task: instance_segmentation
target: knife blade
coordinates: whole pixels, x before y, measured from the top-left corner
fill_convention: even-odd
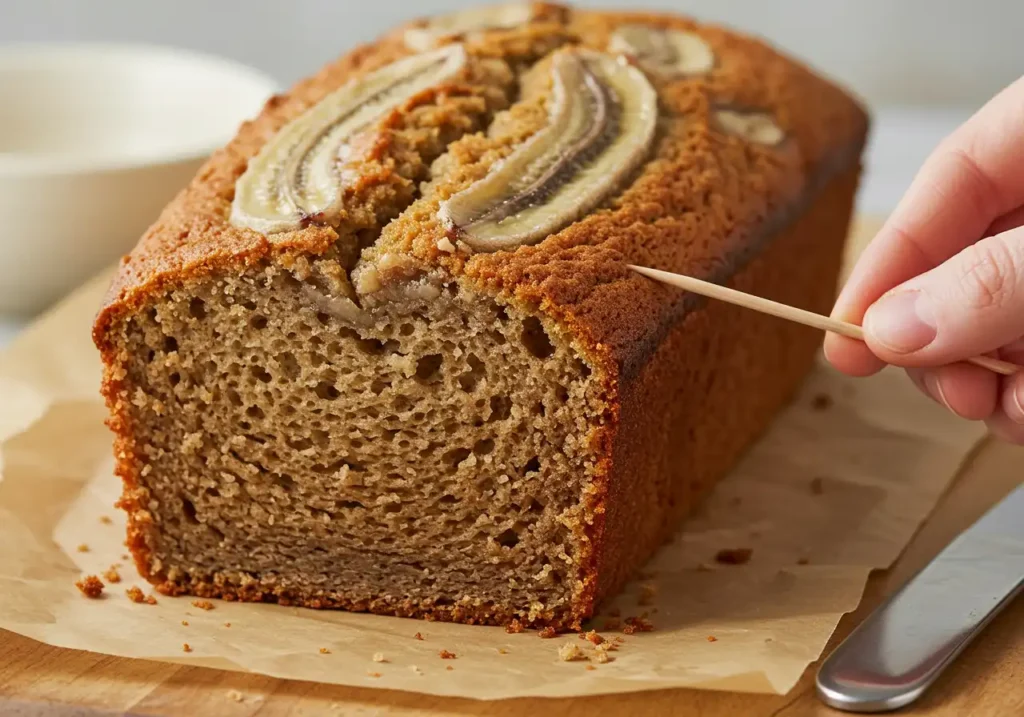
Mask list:
[[[1011,493],[953,541],[937,557],[880,606],[822,663],[815,683],[820,700],[837,709],[853,712],[883,712],[898,709],[916,700],[984,627],[1024,589],[1024,484]]]

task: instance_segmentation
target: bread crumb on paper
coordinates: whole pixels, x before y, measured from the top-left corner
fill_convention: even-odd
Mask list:
[[[190,623],[186,620],[182,620],[181,623],[182,626],[189,626]]]
[[[706,639],[709,642],[714,642],[718,641],[718,638],[712,635],[708,635]]]
[[[591,671],[598,669],[592,664],[588,663],[585,667],[586,670]]]
[[[597,631],[592,629],[587,632],[582,634],[582,637],[589,642],[595,645],[599,645],[606,641]]]
[[[438,653],[441,659],[456,659],[456,654],[445,649],[441,649]]]
[[[497,650],[498,653],[504,655],[504,654],[508,654],[508,649],[498,647]]]
[[[377,663],[383,663],[387,661],[383,653],[377,652],[372,656],[372,660]]]
[[[454,668],[450,665],[449,664],[446,668],[446,671],[452,671],[453,669]]]
[[[182,647],[182,651],[186,653],[188,653],[192,652],[192,648],[189,643],[183,643]]]
[[[84,544],[80,544],[76,547],[77,551],[81,553],[85,553],[90,551],[90,549],[88,545],[83,543]]]
[[[797,564],[800,565],[805,566],[803,565],[808,565],[810,562],[809,558],[805,557],[802,557],[797,560]]]
[[[540,630],[538,634],[543,639],[549,639],[557,637],[558,633],[556,629],[551,626],[547,626]]]
[[[740,565],[748,563],[752,556],[752,549],[748,548],[726,548],[718,551],[715,557],[716,561],[723,564],[736,565]]]
[[[379,672],[368,671],[366,675],[372,678],[378,678],[382,676]]]
[[[103,578],[109,583],[118,583],[121,581],[121,577],[116,567],[112,565],[103,573]]]
[[[331,650],[326,647],[320,647],[319,649],[319,653],[322,654],[331,654]]]
[[[580,648],[577,643],[567,642],[558,649],[558,653],[559,659],[566,662],[586,659],[584,652]]]
[[[126,595],[132,602],[138,603],[142,603],[146,602],[146,597],[142,590],[137,586],[134,585],[124,591]]]
[[[613,659],[606,650],[596,649],[594,655],[594,660],[599,663],[603,664],[611,662]]]
[[[239,703],[244,702],[244,695],[240,691],[232,689],[233,690],[228,690],[226,694],[228,698],[235,702]]]
[[[222,625],[226,628],[230,628],[232,624],[231,622],[226,622]]]
[[[101,515],[99,518],[99,522],[106,525],[109,525],[113,523],[113,521],[111,517],[105,515]]]
[[[213,603],[207,600],[192,600],[191,605],[195,607],[206,611],[213,610],[215,606]]]
[[[514,619],[504,627],[505,632],[509,634],[518,634],[524,632],[524,627],[518,619]]]
[[[416,632],[414,636],[414,639],[422,641],[424,638],[420,632]]]
[[[87,597],[93,599],[101,598],[104,588],[104,584],[96,575],[87,575],[73,584]]]
[[[631,617],[626,619],[626,625],[622,628],[622,632],[629,635],[641,632],[650,632],[654,630],[653,624],[648,621],[644,615],[637,617]]]

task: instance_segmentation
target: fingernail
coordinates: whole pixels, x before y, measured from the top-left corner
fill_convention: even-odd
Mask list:
[[[930,301],[926,295],[917,291],[900,291],[883,297],[869,309],[865,318],[865,330],[878,342],[895,353],[904,354],[915,352],[929,345],[937,335],[936,323]]]
[[[924,381],[932,396],[948,410],[954,412],[946,398],[940,382],[936,374],[930,372],[925,374]]]
[[[1011,394],[1012,401],[1015,404],[1016,412],[1008,412],[1012,420],[1019,424],[1024,424],[1024,382],[1018,380],[1014,389]]]

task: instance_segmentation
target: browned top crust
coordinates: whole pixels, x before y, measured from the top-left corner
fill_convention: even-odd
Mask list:
[[[538,3],[532,24],[489,33],[485,41],[466,41],[470,56],[503,60],[517,73],[557,46],[570,42],[605,50],[612,30],[627,22],[697,31],[714,50],[717,65],[706,77],[650,78],[659,93],[662,118],[650,159],[633,182],[600,209],[536,245],[489,254],[444,253],[436,247],[445,230],[427,212],[408,212],[388,226],[379,242],[423,265],[439,267],[459,280],[543,312],[572,327],[582,351],[616,363],[628,374],[688,305],[682,293],[656,285],[625,270],[629,262],[715,279],[726,279],[757,252],[759,242],[805,204],[828,178],[858,161],[869,123],[860,105],[840,89],[760,41],[724,29],[669,15],[594,12]],[[105,352],[112,348],[111,328],[121,317],[158,300],[167,290],[215,272],[240,271],[244,266],[326,252],[339,238],[335,229],[315,225],[269,239],[228,223],[236,180],[259,149],[282,126],[348,80],[409,54],[400,28],[372,44],[361,46],[280,96],[271,98],[257,118],[242,125],[234,141],[211,157],[188,186],[168,206],[123,263],[93,327],[95,342]],[[770,112],[788,137],[777,147],[760,146],[720,132],[712,120],[712,109],[723,106]],[[474,134],[452,144],[450,154],[472,171],[475,162],[490,161],[486,134]],[[418,200],[425,209],[436,208],[437,196]],[[530,107],[519,110],[529,119]]]

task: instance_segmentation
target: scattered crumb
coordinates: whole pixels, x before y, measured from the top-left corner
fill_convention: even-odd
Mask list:
[[[603,629],[607,631],[620,629],[621,625],[621,621],[618,617],[614,617],[605,620],[603,627]]]
[[[77,551],[81,553],[89,552],[90,549],[88,545],[83,543],[84,544],[79,544],[77,547]]]
[[[656,593],[656,588],[654,584],[649,583],[641,584],[640,595],[638,601],[638,606],[648,606],[652,604]]]
[[[244,696],[240,691],[232,689],[233,690],[228,690],[227,695],[228,698],[236,702],[240,703],[244,701]]]
[[[594,630],[591,630],[582,635],[585,639],[595,645],[599,645],[606,640]]]
[[[132,602],[139,603],[145,602],[145,596],[141,589],[134,585],[130,588],[126,589],[125,593]]]
[[[182,626],[189,626],[189,622],[186,620],[182,620],[181,623]]]
[[[729,549],[723,549],[718,552],[715,557],[716,561],[723,564],[738,565],[746,564],[751,559],[752,553],[752,549],[748,548],[733,548]]]
[[[540,637],[544,639],[548,639],[556,637],[558,633],[556,629],[552,626],[548,626],[541,629],[538,633]]]
[[[195,600],[191,602],[191,605],[197,608],[208,611],[214,609],[214,604],[207,600]]]
[[[224,625],[225,628],[229,628],[231,627],[231,623],[229,622],[225,622]]]
[[[144,602],[149,605],[154,605],[158,603],[156,599],[153,595],[149,595],[145,597]]]
[[[621,609],[617,607],[615,607],[608,612],[609,617],[620,617],[621,615]]]
[[[810,562],[809,558],[805,557],[802,557],[797,560],[797,564],[800,565],[808,565]]]
[[[444,649],[439,651],[439,655],[441,659],[456,659],[456,654]]]
[[[765,643],[768,643],[773,641],[773,638],[769,637],[767,638],[765,638]]]
[[[377,672],[368,671],[366,675],[373,678],[377,678],[381,677],[381,673]]]
[[[594,660],[599,663],[604,664],[612,661],[613,658],[604,650],[596,650],[594,656]]]
[[[580,648],[577,643],[567,642],[558,649],[559,659],[566,662],[586,659],[586,657]]]
[[[99,517],[99,519],[100,523],[104,524],[109,525],[113,523],[113,521],[109,516],[103,515]]]
[[[637,617],[631,617],[626,619],[626,626],[621,629],[624,634],[634,634],[638,632],[649,632],[654,630],[654,626],[647,620],[645,616],[641,616]]]
[[[122,554],[121,558],[126,561],[131,560],[131,556],[128,554]]]
[[[705,639],[709,642],[715,642],[719,639],[718,638],[712,635],[710,635]]]
[[[425,640],[420,632],[416,632],[414,636],[414,639],[419,640]]]
[[[621,643],[625,642],[625,638],[624,638],[620,636],[617,636],[612,639],[616,643]]]
[[[508,651],[504,648],[497,648],[498,653],[501,654],[508,654]]]
[[[421,669],[416,665],[410,665],[410,668],[414,673],[418,675],[422,675],[423,673]]]
[[[106,570],[103,574],[104,579],[109,583],[118,583],[121,581],[121,577],[118,571],[116,566],[112,565]]]
[[[383,653],[377,652],[372,656],[372,660],[377,663],[383,663],[387,661]]]
[[[507,634],[518,634],[523,632],[524,628],[521,622],[517,619],[514,619],[504,627]]]
[[[447,671],[452,671],[453,669],[454,668],[450,665],[446,666],[446,668]]]
[[[818,393],[812,400],[812,408],[817,411],[825,411],[832,407],[834,400],[828,393]]]
[[[824,479],[821,477],[816,477],[811,481],[810,486],[811,493],[815,495],[820,495],[824,493]]]
[[[74,583],[77,588],[87,597],[92,599],[96,599],[101,597],[104,588],[104,584],[96,575],[88,575]]]
[[[320,647],[319,649],[319,653],[322,654],[331,654],[331,652],[328,648],[324,647]]]
[[[190,643],[183,643],[182,648],[183,652],[189,653],[192,652],[192,647],[188,644]]]
[[[589,671],[596,670],[597,668],[593,665],[588,663],[585,667],[585,669]]]

